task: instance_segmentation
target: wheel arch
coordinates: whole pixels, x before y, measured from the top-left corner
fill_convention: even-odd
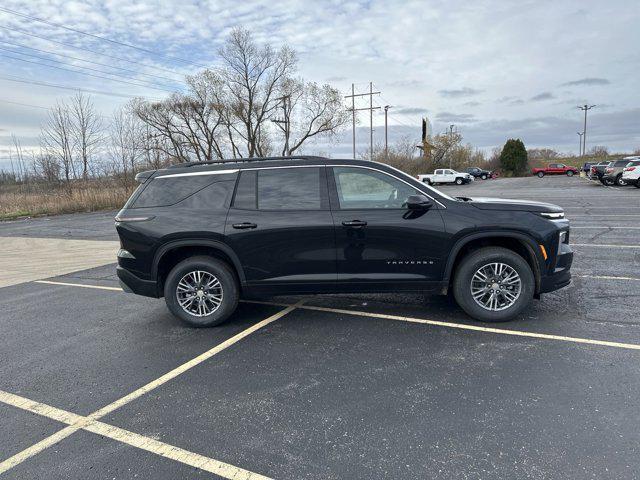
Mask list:
[[[158,291],[161,297],[164,287],[164,281],[171,268],[181,261],[189,257],[199,255],[205,255],[220,259],[228,263],[234,272],[238,279],[240,286],[244,285],[246,279],[242,265],[238,257],[230,246],[220,241],[208,239],[189,239],[185,240],[178,240],[167,242],[157,249],[153,262],[152,269],[152,275],[157,281],[157,285]]]
[[[456,242],[451,250],[445,267],[445,271],[443,281],[449,289],[455,269],[462,259],[472,252],[480,248],[494,246],[503,247],[511,250],[523,257],[531,267],[534,275],[535,283],[535,295],[538,296],[540,292],[541,274],[542,268],[540,264],[540,258],[537,253],[539,247],[536,241],[531,237],[521,232],[507,231],[493,231],[471,234],[463,237]]]

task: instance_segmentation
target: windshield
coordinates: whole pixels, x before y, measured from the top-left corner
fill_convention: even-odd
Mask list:
[[[423,189],[434,192],[441,197],[451,201],[461,201],[448,195],[447,195],[440,191],[430,186],[423,182],[421,185]],[[405,172],[394,167],[390,165],[384,164],[393,170],[402,178],[408,178],[415,182],[415,178]]]

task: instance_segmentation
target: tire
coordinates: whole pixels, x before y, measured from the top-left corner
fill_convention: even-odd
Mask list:
[[[602,179],[601,182],[606,186],[611,186],[615,184],[615,181]]]
[[[534,295],[535,287],[535,280],[531,267],[521,256],[509,249],[498,247],[486,247],[473,252],[464,258],[455,271],[453,282],[453,292],[457,303],[467,314],[476,319],[485,322],[506,322],[523,312],[531,303]],[[476,286],[480,284],[472,282],[475,274],[479,271],[486,273],[485,267],[491,269],[491,265],[496,263],[506,265],[503,271],[511,275],[515,271],[520,280],[519,293],[513,302],[507,302],[504,294],[497,294],[496,309],[491,309],[480,305],[474,298],[472,292],[472,285]],[[480,299],[487,302],[492,294],[490,289]],[[491,285],[498,286],[497,280]],[[518,285],[511,285],[515,288]],[[505,289],[505,293],[510,292]]]
[[[635,184],[634,184],[636,188],[640,188],[640,178],[637,180],[636,180]]]
[[[486,174],[482,174],[484,175],[481,175],[481,179],[483,180],[487,180],[487,178],[488,178]]]
[[[224,322],[236,309],[239,299],[239,287],[235,274],[225,262],[208,256],[195,256],[186,259],[176,265],[170,272],[165,280],[164,291],[165,302],[171,313],[184,322],[193,327],[210,327]],[[189,311],[181,306],[178,297],[178,285],[194,285],[194,281],[198,276],[197,272],[200,272],[200,278],[209,279],[213,278],[219,282],[219,287],[209,289],[212,298],[216,299],[220,297],[218,306],[214,300],[198,300],[205,298],[206,294],[204,290],[193,290],[193,295],[197,297],[195,301],[204,304],[201,311],[202,315]],[[192,299],[188,309],[197,310],[201,308]],[[182,300],[188,302],[189,291],[185,290]],[[207,314],[205,309],[209,309],[212,312]]]
[[[616,177],[615,182],[615,184],[618,186],[626,186],[627,184],[622,178],[622,174],[620,174]]]
[[[545,174],[544,172],[538,172],[537,175],[539,178],[543,178]]]
[[[463,180],[463,179],[458,177],[458,178],[455,179],[455,184],[458,185],[462,185],[464,181]]]
[[[567,171],[566,174],[568,177],[572,177],[574,174],[574,172],[572,171]]]

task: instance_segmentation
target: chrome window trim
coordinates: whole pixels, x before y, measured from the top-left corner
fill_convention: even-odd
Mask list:
[[[156,178],[154,179],[167,178],[185,177],[192,176],[213,175],[217,175],[237,173],[240,169],[230,169],[226,170],[218,170],[206,171],[190,172],[162,175],[153,178]]]

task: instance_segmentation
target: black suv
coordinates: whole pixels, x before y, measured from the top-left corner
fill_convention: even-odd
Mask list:
[[[368,161],[334,160],[314,156],[225,161],[212,164],[190,163],[136,175],[141,184],[115,219],[120,241],[117,274],[125,291],[158,298],[164,296],[169,309],[179,318],[195,326],[215,325],[225,320],[235,309],[240,297],[282,294],[411,291],[445,294],[451,290],[460,306],[473,318],[485,321],[507,321],[524,310],[539,295],[568,285],[573,254],[569,246],[569,225],[560,207],[544,203],[482,198],[452,198],[387,165]]]
[[[477,167],[470,167],[464,170],[464,171],[469,174],[476,178],[480,178],[483,180],[485,180],[492,177],[492,172],[490,171],[481,169]]]

